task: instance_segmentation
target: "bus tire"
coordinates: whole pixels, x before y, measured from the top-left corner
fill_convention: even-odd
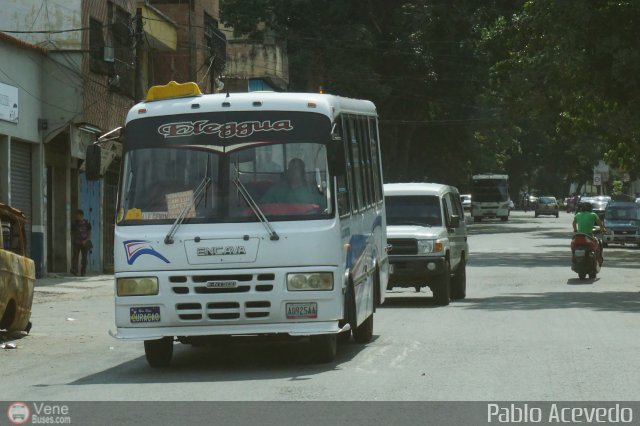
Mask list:
[[[312,354],[315,361],[319,363],[326,363],[331,362],[335,359],[337,352],[337,334],[333,333],[329,334],[314,335],[310,336]]]
[[[358,326],[354,327],[352,334],[356,343],[366,343],[370,342],[373,336],[373,322],[375,307],[375,295],[373,301],[372,299],[371,314]]]
[[[173,354],[173,337],[166,337],[156,340],[145,340],[144,345],[145,353],[148,364],[153,368],[164,368],[170,365]]]
[[[374,305],[373,312],[376,312],[378,306],[381,306],[381,291],[380,284],[381,286],[380,272],[378,267],[376,265],[373,286],[374,284]]]

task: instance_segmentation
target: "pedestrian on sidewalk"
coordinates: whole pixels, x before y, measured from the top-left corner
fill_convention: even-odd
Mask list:
[[[78,209],[76,213],[76,217],[71,227],[71,232],[73,247],[71,273],[74,275],[78,275],[78,263],[80,254],[82,255],[81,260],[81,266],[80,275],[85,277],[88,260],[89,251],[94,247],[91,241],[91,226],[87,219],[85,219],[83,210]]]

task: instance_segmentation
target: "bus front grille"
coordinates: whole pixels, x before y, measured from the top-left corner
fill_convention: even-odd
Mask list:
[[[235,300],[234,294],[243,294],[243,299],[252,294],[264,294],[274,290],[276,276],[272,273],[264,273],[260,274],[213,275],[173,276],[169,277],[169,286],[177,301],[183,298],[184,302],[176,303],[175,307],[177,315],[180,320],[204,324],[214,322],[220,322],[242,320],[251,320],[268,318],[271,314],[271,302],[267,300],[256,299],[243,301]],[[199,302],[193,302],[196,295]]]

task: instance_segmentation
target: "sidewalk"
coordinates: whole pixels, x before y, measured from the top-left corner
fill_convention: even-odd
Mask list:
[[[103,284],[107,282],[113,283],[114,278],[114,274],[104,274],[88,275],[83,277],[62,273],[49,273],[44,277],[35,280],[35,287],[43,287],[61,285],[84,286],[89,287],[96,284]]]

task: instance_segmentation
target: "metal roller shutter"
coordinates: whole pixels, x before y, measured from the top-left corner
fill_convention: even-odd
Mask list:
[[[20,142],[12,141],[10,148],[11,156],[10,160],[11,198],[11,203],[12,207],[19,209],[25,214],[28,220],[26,228],[26,232],[27,254],[30,255],[31,237],[32,201],[31,202],[32,192],[31,153],[31,144]]]

